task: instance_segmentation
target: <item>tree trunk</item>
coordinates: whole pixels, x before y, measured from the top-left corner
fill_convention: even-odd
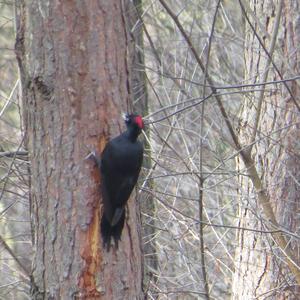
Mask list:
[[[299,111],[293,97],[299,102],[300,90],[299,85],[294,81],[288,83],[288,88],[283,84],[272,86],[272,91],[261,94],[261,92],[253,93],[252,97],[245,98],[244,106],[241,115],[240,137],[244,144],[250,144],[254,139],[258,141],[252,149],[252,154],[264,185],[266,194],[270,197],[273,211],[280,226],[287,232],[292,232],[299,236],[300,221],[298,216],[300,191],[298,179],[300,174],[299,141],[300,136],[299,125]],[[264,1],[251,1],[251,7],[257,18],[250,17],[250,21],[254,26],[264,45],[272,56],[272,60],[279,69],[280,73],[275,68],[248,24],[246,28],[246,79],[256,83],[294,77],[299,73],[299,43],[300,39],[299,20],[300,7],[297,1],[289,0],[283,2],[282,10],[279,1]],[[238,235],[238,247],[236,253],[236,268],[233,280],[233,299],[299,299],[300,297],[294,275],[287,266],[287,256],[277,246],[269,233],[260,233],[241,230]],[[264,231],[276,230],[262,212],[261,208],[257,201],[257,197],[247,177],[240,176],[241,188],[239,226],[253,228]],[[294,263],[299,268],[300,259],[299,254],[299,240],[288,234],[284,234],[289,249],[293,255]],[[243,171],[244,166],[239,162],[239,171]],[[279,20],[279,28],[278,35],[276,31],[276,24]],[[272,39],[275,43],[274,54],[272,48]],[[261,108],[259,104],[261,96],[262,101]],[[246,9],[249,18],[249,9]]]
[[[32,274],[32,298],[40,299],[143,299],[142,282],[142,258],[140,244],[139,213],[133,196],[129,201],[126,221],[118,251],[112,248],[109,253],[103,249],[99,231],[99,223],[101,216],[101,197],[99,172],[92,161],[83,160],[91,148],[101,152],[107,140],[118,134],[123,127],[120,113],[128,110],[130,103],[130,69],[128,55],[128,33],[122,1],[44,1],[31,0],[18,3],[17,17],[18,21],[16,49],[22,82],[24,122],[31,164],[31,203],[35,253]]]

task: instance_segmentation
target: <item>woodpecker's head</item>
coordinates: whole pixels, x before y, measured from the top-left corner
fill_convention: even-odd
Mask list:
[[[124,118],[127,128],[132,129],[136,129],[140,131],[144,128],[144,124],[143,120],[141,116],[136,114],[125,114]]]

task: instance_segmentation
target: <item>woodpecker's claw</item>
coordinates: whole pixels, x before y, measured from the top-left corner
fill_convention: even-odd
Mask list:
[[[96,163],[99,168],[101,167],[101,157],[100,159],[99,155],[97,155],[95,151],[91,151],[84,159],[85,160],[91,159],[92,160]]]
[[[85,160],[89,159],[93,159],[94,160],[96,156],[96,155],[95,151],[91,151],[84,159]]]

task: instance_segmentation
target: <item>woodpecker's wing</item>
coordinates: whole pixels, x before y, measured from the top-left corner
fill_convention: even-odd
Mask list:
[[[119,188],[116,192],[115,198],[116,200],[116,205],[112,218],[110,222],[111,226],[115,226],[119,221],[121,218],[125,208],[125,206],[136,183],[138,178],[138,176],[132,177],[128,176],[122,180],[122,182]]]
[[[118,223],[123,213],[127,201],[137,181],[139,173],[141,168],[143,156],[143,148],[141,142],[132,143],[128,142],[123,136],[119,136],[108,143],[102,153],[101,171],[102,177],[102,191],[105,217],[110,223],[113,226]]]
[[[108,222],[109,222],[109,224],[113,217],[115,208],[114,209],[113,201],[111,198],[111,196],[113,192],[113,186],[111,178],[114,178],[114,173],[117,173],[116,172],[110,162],[114,160],[114,155],[112,154],[111,147],[112,147],[110,142],[109,142],[104,149],[101,156],[101,184],[102,198],[104,209],[104,215]]]

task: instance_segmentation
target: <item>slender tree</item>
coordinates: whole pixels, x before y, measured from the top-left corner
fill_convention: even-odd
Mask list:
[[[35,254],[33,259],[32,280],[32,298],[37,299],[137,299],[143,298],[142,285],[142,261],[139,232],[139,216],[134,198],[129,201],[126,222],[118,250],[112,249],[108,253],[102,246],[99,231],[99,223],[101,216],[101,200],[99,172],[93,162],[83,159],[92,148],[100,153],[108,139],[119,133],[124,126],[120,117],[122,111],[127,111],[130,106],[130,69],[129,36],[126,18],[126,1],[66,1],[32,0],[17,2],[17,34],[16,49],[22,82],[23,104],[23,115],[31,166],[31,212]]]

